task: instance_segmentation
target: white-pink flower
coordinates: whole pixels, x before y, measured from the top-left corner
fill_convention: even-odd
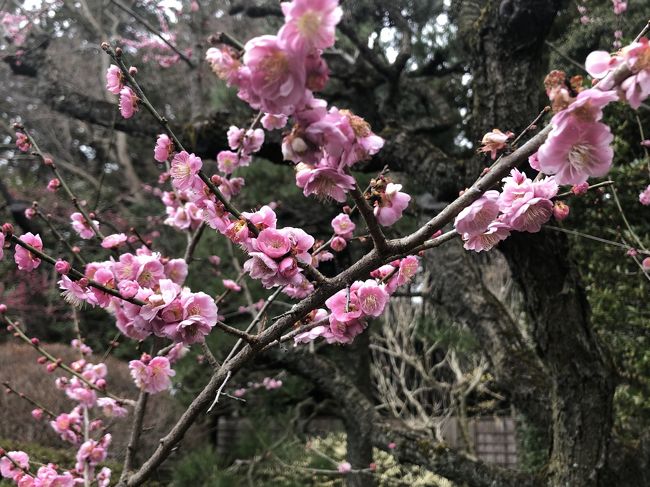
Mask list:
[[[639,195],[639,200],[641,204],[645,206],[649,206],[650,204],[650,185],[648,185]]]
[[[159,162],[163,163],[167,161],[174,149],[173,143],[169,136],[165,134],[162,134],[158,136],[154,150],[154,159]]]
[[[119,95],[121,91],[124,86],[122,73],[119,67],[115,65],[111,65],[107,70],[106,75],[106,88],[111,94]]]
[[[279,37],[284,40],[291,49],[297,52],[315,48],[324,49],[334,45],[335,39],[335,28],[342,16],[342,10],[338,4],[338,0],[294,0],[290,2],[282,2],[281,7],[285,17],[285,23],[279,32]]]
[[[589,177],[600,177],[608,173],[613,159],[613,150],[610,145],[613,140],[613,136],[608,126],[602,123],[584,123],[573,120],[573,121],[554,128],[543,145],[537,151],[541,171],[547,174],[554,174],[557,184],[577,184],[585,182]]]
[[[175,187],[180,190],[185,190],[192,189],[197,183],[197,174],[202,167],[202,163],[201,159],[193,154],[190,154],[185,151],[182,151],[174,156],[173,160],[172,160],[170,173]]]
[[[127,236],[122,233],[117,234],[112,234],[105,237],[102,241],[101,246],[106,249],[115,248],[121,245],[127,241]]]
[[[42,260],[20,245],[15,246],[14,258],[19,270],[27,271],[31,271],[37,268]],[[38,234],[35,235],[30,232],[28,232],[19,238],[21,241],[29,245],[37,250],[42,251],[43,247],[42,240]]]
[[[119,105],[120,112],[124,119],[128,119],[132,117],[139,109],[138,104],[138,98],[130,87],[126,86],[119,91],[120,98]]]
[[[133,360],[128,363],[131,370],[131,374],[137,386],[142,389],[151,394],[155,394],[171,388],[171,377],[175,376],[175,371],[171,369],[170,361],[165,357],[156,357],[152,358],[144,353],[140,360]]]
[[[80,212],[75,212],[70,215],[71,220],[71,224],[73,228],[82,239],[89,239],[93,238],[95,234],[90,224]],[[95,220],[91,220],[96,229],[99,225],[99,222]]]
[[[407,193],[401,192],[402,184],[388,183],[381,197],[381,200],[376,203],[373,210],[378,222],[383,226],[390,226],[400,219],[403,212],[409,204],[411,197]]]

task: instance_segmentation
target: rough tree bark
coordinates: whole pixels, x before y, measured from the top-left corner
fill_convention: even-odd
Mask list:
[[[602,470],[605,466],[611,437],[613,395],[615,387],[613,365],[599,345],[591,326],[588,305],[575,266],[570,259],[566,236],[543,232],[536,235],[515,234],[502,247],[514,277],[524,295],[524,303],[538,355],[549,375],[552,438],[547,479],[548,485],[587,486],[604,485]],[[470,50],[473,79],[473,134],[475,138],[496,127],[506,130],[520,131],[534,118],[536,107],[540,107],[541,81],[548,69],[542,54],[543,42],[562,2],[543,0],[480,1],[480,15],[465,25]],[[471,9],[466,6],[465,15],[471,18]]]

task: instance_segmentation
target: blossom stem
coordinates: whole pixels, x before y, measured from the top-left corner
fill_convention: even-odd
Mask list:
[[[40,219],[46,223],[52,232],[62,244],[64,244],[72,254],[73,259],[77,259],[81,265],[86,265],[87,262],[85,260],[79,253],[75,251],[70,243],[61,234],[50,220],[49,215],[45,215],[40,209],[36,201],[33,204],[33,208]]]
[[[350,190],[350,194],[355,202],[357,207],[365,222],[374,244],[380,254],[385,252],[387,248],[386,239],[372,210],[365,197],[356,183],[355,182],[355,187]]]
[[[143,420],[146,409],[149,394],[142,389],[141,389],[135,406],[130,438],[127,447],[123,464],[123,469],[119,480],[120,484],[125,484],[133,464],[139,441],[142,430]]]
[[[87,279],[88,285],[113,296],[139,306],[144,306],[145,302],[135,298],[127,298],[123,296],[117,291],[114,289],[109,288],[91,279]],[[17,245],[19,245],[38,257],[52,265],[55,265],[57,261],[52,257],[24,242],[19,238],[14,235],[6,237],[11,241]],[[86,279],[83,273],[74,268],[71,268],[68,274],[76,280],[82,279]]]
[[[107,43],[103,43],[102,47],[113,60],[119,68],[130,86],[134,89],[140,101],[147,110],[161,125],[173,141],[177,150],[182,151],[187,151],[171,128],[167,119],[159,114],[155,108],[150,102],[139,84],[131,74],[120,56]],[[245,220],[238,209],[228,201],[219,189],[201,169],[197,174],[215,196],[234,217],[238,219]],[[260,232],[253,224],[247,222],[249,228],[252,233],[257,236]]]
[[[35,152],[41,159],[44,165],[48,166],[60,183],[65,192],[73,204],[82,215],[89,227],[100,241],[104,240],[104,236],[94,223],[85,208],[80,203],[77,197],[70,188],[54,163],[50,162],[46,163],[46,158],[44,154],[33,137],[26,128],[23,127],[23,131],[33,147]]]
[[[76,371],[64,363],[63,363],[61,359],[55,357],[48,352],[36,341],[31,340],[24,332],[16,322],[14,322],[4,315],[1,317],[12,329],[21,340],[30,345],[42,356],[52,363],[56,365],[66,372],[74,376],[80,380],[90,388],[113,399],[119,403],[133,405],[134,401],[130,399],[121,398],[112,394],[104,389],[98,387],[86,379]]]
[[[3,381],[2,383],[4,387],[19,397],[38,409],[42,410],[46,415],[54,419],[57,415],[50,410],[33,399],[27,395],[18,391],[11,386],[9,382]]]
[[[150,244],[146,241],[145,241],[141,235],[135,227],[130,227],[130,231],[148,250],[153,250]]]
[[[650,256],[650,252],[642,249],[637,249],[629,245],[618,242],[611,240],[577,231],[553,226],[551,225],[544,225],[544,229],[545,228],[575,236],[599,242],[605,244],[618,247],[627,250],[637,250],[639,253]]]
[[[614,181],[609,180],[607,181],[602,182],[592,185],[588,186],[588,190],[607,186],[615,184],[614,183]],[[575,195],[572,191],[567,191],[569,192],[562,193],[556,196],[555,199],[559,199]]]
[[[250,334],[246,332],[230,326],[220,321],[216,321],[216,327],[226,332],[227,333],[237,337],[249,343],[255,343],[257,339],[255,336]]]
[[[188,266],[190,265],[194,253],[203,234],[206,227],[206,222],[202,222],[193,235],[187,246],[186,250],[184,254],[184,259]]]

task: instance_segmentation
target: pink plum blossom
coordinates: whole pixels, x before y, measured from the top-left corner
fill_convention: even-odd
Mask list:
[[[106,249],[115,248],[121,245],[127,241],[127,236],[122,233],[114,234],[106,236],[101,242],[101,246]]]
[[[356,226],[347,214],[341,213],[334,218],[331,223],[333,229],[335,234],[347,240],[351,239]]]
[[[163,163],[167,161],[174,150],[174,146],[172,141],[169,136],[165,134],[162,134],[158,136],[154,150],[154,159],[159,162]]]
[[[172,160],[170,173],[173,180],[174,187],[180,190],[185,190],[190,189],[195,185],[198,172],[202,167],[202,163],[201,159],[193,154],[190,154],[185,151],[182,151],[174,156],[173,160]]]
[[[227,138],[228,144],[231,150],[235,151],[241,146],[246,130],[242,128],[239,128],[235,126],[230,126],[227,132]]]
[[[265,138],[264,131],[260,128],[252,130],[247,130],[243,138],[242,145],[243,152],[247,154],[251,154],[259,151],[263,144]]]
[[[57,272],[57,273],[62,274],[64,275],[69,273],[71,269],[71,265],[68,261],[62,260],[57,260],[54,267]]]
[[[274,259],[280,258],[288,253],[291,247],[291,243],[288,236],[275,229],[267,228],[269,229],[262,230],[258,236],[256,242],[258,249],[268,256]]]
[[[95,235],[93,229],[82,214],[79,212],[75,212],[70,215],[71,220],[71,224],[73,228],[82,239],[92,239]],[[97,229],[100,223],[95,220],[92,220],[92,223]]]
[[[238,167],[242,165],[241,163],[239,154],[235,152],[231,151],[221,151],[217,154],[217,158],[218,166],[219,170],[225,174],[230,174]]]
[[[649,206],[650,204],[650,185],[648,185],[639,195],[639,200],[641,204],[645,206]]]
[[[225,288],[233,292],[238,292],[242,289],[240,285],[239,285],[234,281],[230,279],[225,279],[221,281]]]
[[[557,184],[577,184],[585,182],[589,177],[597,177],[604,176],[609,171],[613,158],[613,150],[610,144],[614,138],[608,126],[601,123],[587,123],[573,122],[554,128],[543,145],[539,148],[538,153],[540,168],[545,174],[554,174]]]
[[[499,221],[495,221],[490,223],[486,230],[481,233],[475,234],[465,234],[464,238],[465,242],[463,247],[468,250],[473,250],[477,252],[486,251],[490,250],[499,242],[506,239],[510,234],[509,226]]]
[[[388,301],[389,297],[383,285],[379,285],[375,280],[370,279],[362,283],[357,290],[357,294],[361,311],[366,315],[376,317],[380,315],[383,311],[385,306]]]
[[[111,65],[107,70],[106,75],[106,88],[111,94],[119,95],[124,86],[123,76],[121,71],[119,67],[115,65]]]
[[[170,377],[174,376],[176,372],[172,370],[169,361],[166,357],[156,357],[152,358],[144,353],[140,360],[133,360],[128,363],[131,370],[131,374],[137,386],[150,394],[155,394],[171,388],[171,382]]]
[[[498,203],[499,195],[498,191],[491,190],[485,192],[480,198],[464,209],[458,214],[455,220],[454,225],[458,233],[464,236],[466,234],[470,236],[478,235],[484,233],[488,227],[497,217],[499,213],[499,207]]]
[[[596,88],[581,91],[572,103],[565,109],[554,115],[550,122],[556,127],[560,127],[565,124],[575,121],[588,123],[589,122],[597,122],[601,120],[603,115],[602,109],[611,102],[618,100],[619,97],[615,91],[603,91]]]
[[[20,245],[16,245],[15,248],[14,258],[19,270],[27,271],[31,271],[37,268],[42,260]],[[28,232],[19,238],[21,241],[31,246],[37,250],[42,251],[43,247],[42,240],[38,234],[35,235],[30,232]]]
[[[8,451],[0,460],[0,473],[4,478],[15,479],[19,478],[23,474],[23,470],[29,469],[29,457],[25,452],[19,451]],[[16,463],[20,468],[15,465]]]
[[[345,462],[340,463],[337,468],[338,472],[341,473],[345,474],[351,472],[352,468],[351,464],[349,462],[345,461]]]
[[[272,130],[281,129],[286,126],[288,118],[287,116],[282,114],[278,115],[267,113],[262,117],[261,122],[262,126],[268,131]]]
[[[245,44],[244,49],[243,61],[249,73],[247,89],[242,90],[241,85],[239,95],[246,101],[254,107],[258,107],[266,112],[290,115],[300,106],[304,99],[306,90],[305,85],[306,75],[303,57],[287,50],[282,40],[275,36],[269,35],[264,35],[252,39]]]
[[[235,51],[228,46],[217,47],[209,48],[206,53],[206,60],[210,65],[214,73],[221,79],[225,81],[228,85],[232,85],[238,81],[240,75],[239,70],[241,64]]]
[[[383,226],[388,226],[392,225],[401,218],[403,212],[409,204],[411,197],[407,193],[401,192],[402,186],[401,184],[388,183],[382,195],[380,201],[376,203],[373,210],[378,222]]]
[[[138,102],[139,100],[136,95],[131,88],[127,86],[121,89],[119,93],[120,97],[119,106],[120,112],[124,119],[128,119],[132,117],[139,109]]]
[[[335,28],[342,16],[342,10],[338,4],[338,0],[293,0],[293,1],[280,3],[285,18],[285,22],[278,35],[293,50],[298,52],[313,48],[324,49],[333,46],[335,41]]]
[[[303,189],[304,196],[308,196],[314,194],[324,198],[330,198],[339,202],[345,202],[347,190],[354,189],[355,181],[353,177],[342,173],[336,169],[326,164],[319,167],[313,168],[304,164],[298,164],[297,168],[296,179],[297,186]]]
[[[504,133],[498,129],[494,128],[491,132],[486,133],[483,137],[481,143],[481,147],[479,148],[479,152],[490,153],[491,158],[495,160],[497,156],[497,151],[504,149],[507,145],[507,141],[515,135],[510,131]]]

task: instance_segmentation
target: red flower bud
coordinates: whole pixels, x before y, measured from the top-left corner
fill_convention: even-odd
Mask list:
[[[40,342],[38,338],[31,338],[30,342],[31,342],[32,345],[37,346],[38,346]]]
[[[2,226],[2,231],[5,235],[6,237],[10,237],[12,236],[14,232],[14,228],[12,224],[10,223],[4,223]]]
[[[4,304],[0,304],[0,314],[2,314],[6,313],[8,309],[6,305]]]

